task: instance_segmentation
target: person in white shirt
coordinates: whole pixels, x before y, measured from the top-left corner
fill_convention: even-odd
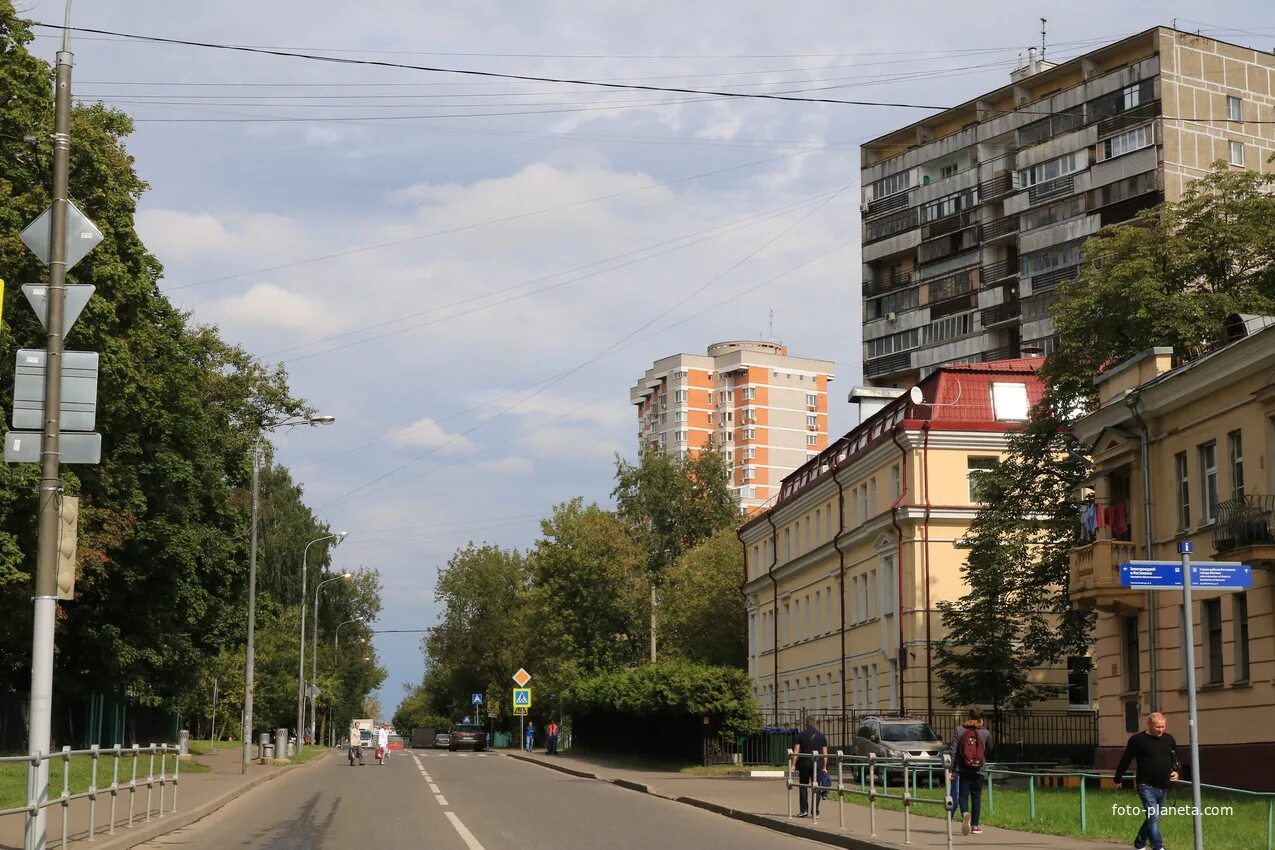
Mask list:
[[[389,736],[390,732],[388,722],[379,728],[377,734],[377,748],[381,751],[382,757],[382,764],[388,759],[389,753]]]

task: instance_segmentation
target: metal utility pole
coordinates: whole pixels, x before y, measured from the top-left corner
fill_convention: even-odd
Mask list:
[[[252,469],[252,487],[248,605],[245,672],[245,689],[242,725],[242,750],[241,773],[247,774],[250,760],[251,739],[253,728],[254,648],[257,546],[258,530],[260,451],[261,436],[259,431],[253,446]]]
[[[1181,556],[1182,572],[1183,612],[1184,618],[1182,639],[1185,647],[1187,680],[1189,747],[1191,762],[1191,785],[1193,808],[1193,829],[1194,847],[1202,850],[1204,846],[1202,826],[1201,790],[1199,748],[1199,730],[1197,714],[1197,700],[1195,667],[1191,563],[1190,556],[1192,548],[1191,542],[1179,542],[1179,552]]]
[[[44,414],[41,442],[41,471],[34,604],[29,721],[29,755],[35,758],[48,754],[50,744],[51,714],[61,490],[59,450],[64,306],[66,287],[66,240],[69,194],[69,156],[71,105],[71,83],[73,56],[69,49],[70,0],[67,0],[61,50],[57,53],[56,64],[52,203],[51,207],[47,312],[47,362],[44,385]],[[46,842],[46,810],[42,807],[48,798],[49,763],[40,759],[29,772],[28,800],[39,806],[27,819],[25,850],[44,850]]]
[[[305,716],[304,711],[306,692],[304,677],[306,622],[306,592],[308,568],[307,564],[308,550],[314,543],[335,539],[338,545],[348,534],[343,531],[336,534],[329,534],[309,541],[303,549],[303,560],[300,597],[301,601],[299,665],[298,682],[297,732],[298,738],[298,749],[302,746],[304,738],[304,726]]]

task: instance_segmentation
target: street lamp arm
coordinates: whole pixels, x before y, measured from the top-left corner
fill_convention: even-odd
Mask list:
[[[298,746],[304,745],[304,718],[305,696],[304,673],[306,621],[306,587],[308,575],[308,550],[314,543],[335,539],[338,546],[348,534],[343,531],[320,536],[309,541],[303,549],[303,560],[301,576],[300,604],[300,636],[297,709],[297,724]]]

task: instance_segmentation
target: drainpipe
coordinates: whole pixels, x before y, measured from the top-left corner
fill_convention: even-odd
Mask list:
[[[845,530],[844,517],[844,489],[837,475],[838,469],[837,459],[834,455],[832,466],[833,479],[838,489],[838,529],[833,540],[834,548],[838,554],[839,570],[840,612],[841,699],[840,704],[843,717],[846,713],[846,642],[845,565],[845,553],[840,544],[840,539]]]
[[[925,508],[923,527],[923,567],[924,585],[923,602],[925,614],[926,664],[927,680],[926,685],[927,707],[927,719],[933,721],[933,694],[932,647],[931,635],[932,621],[930,604],[929,527],[932,509],[929,491],[929,473],[928,446],[930,434],[930,423],[927,421],[922,424],[923,442],[923,496]]]
[[[778,606],[777,583],[774,573],[777,563],[777,530],[773,520],[773,508],[765,514],[772,531],[772,563],[767,571],[772,583],[773,600],[772,605],[772,627],[773,631],[772,644],[772,657],[774,670],[772,692],[772,725],[779,726],[778,709],[778,701],[779,691],[778,684],[779,656],[780,648],[778,642],[778,619],[779,611]]]
[[[743,618],[743,625],[747,636],[751,631],[748,627],[748,620],[749,614],[748,607],[749,599],[747,594],[744,589],[749,581],[748,572],[748,546],[741,535],[737,533],[737,537],[740,541],[742,549],[743,561],[743,580],[739,588],[740,593],[744,607]],[[751,651],[754,647],[749,646],[749,649],[751,661]],[[760,672],[758,664],[758,673]]]
[[[1140,427],[1140,458],[1142,479],[1144,547],[1145,558],[1149,559],[1153,558],[1153,545],[1149,453],[1149,427],[1138,411],[1140,395],[1135,391],[1130,393],[1125,402]],[[1150,706],[1152,711],[1159,711],[1157,645],[1157,623],[1155,591],[1147,591],[1149,674]],[[1190,635],[1185,639],[1193,639]]]
[[[896,532],[897,544],[896,567],[897,588],[896,605],[896,616],[898,631],[898,651],[897,672],[898,704],[900,715],[905,713],[904,671],[906,667],[906,650],[904,642],[903,611],[902,599],[903,593],[903,531],[897,519],[898,509],[908,493],[907,462],[907,451],[898,441],[899,425],[891,431],[891,439],[899,450],[901,457],[900,477],[901,485],[901,492],[891,505],[891,522]]]

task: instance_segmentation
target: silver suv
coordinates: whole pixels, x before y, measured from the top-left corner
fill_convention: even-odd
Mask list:
[[[926,722],[918,719],[867,717],[857,730],[852,747],[853,755],[865,757],[872,753],[879,759],[900,760],[905,754],[911,759],[927,759],[940,760],[946,744]]]

